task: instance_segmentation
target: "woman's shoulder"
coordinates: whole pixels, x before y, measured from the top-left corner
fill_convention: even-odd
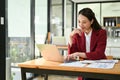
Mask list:
[[[106,30],[104,29],[100,29],[98,30],[94,30],[95,32],[102,33],[106,33]]]
[[[104,29],[100,29],[99,32],[102,33],[106,33],[106,30]]]
[[[105,29],[100,29],[98,30],[93,30],[93,34],[96,34],[98,36],[102,35],[106,35],[107,34]]]

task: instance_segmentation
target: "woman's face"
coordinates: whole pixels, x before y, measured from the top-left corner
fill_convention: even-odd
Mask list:
[[[78,17],[78,20],[79,26],[82,30],[84,32],[89,33],[92,28],[91,25],[93,22],[93,20],[91,21],[86,17],[84,15],[80,14]]]

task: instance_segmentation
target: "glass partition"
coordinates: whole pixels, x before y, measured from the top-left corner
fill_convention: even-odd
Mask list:
[[[65,4],[66,9],[65,14],[66,15],[65,18],[66,22],[65,20],[66,23],[64,28],[65,30],[65,34],[64,32],[66,39],[66,45],[68,43],[70,32],[71,34],[72,29],[70,28],[74,27],[72,25],[72,12],[73,14],[72,9],[72,2],[70,0],[66,0],[66,6]]]
[[[36,45],[37,44],[44,44],[45,42],[46,37],[47,33],[47,16],[48,18],[47,13],[47,0],[35,0],[35,56],[36,58],[40,56],[40,53]]]
[[[50,31],[51,29],[50,33],[51,32],[53,36],[62,36],[62,29],[63,31],[62,24],[62,17],[63,19],[62,12],[62,0],[51,0],[51,16],[50,14],[51,18],[51,20],[50,20],[51,22],[50,27],[51,25]]]
[[[11,65],[13,66],[17,66],[17,63],[23,62],[31,59],[32,57],[31,49],[29,48],[31,48],[30,27],[30,0],[8,0],[8,53],[11,59]]]

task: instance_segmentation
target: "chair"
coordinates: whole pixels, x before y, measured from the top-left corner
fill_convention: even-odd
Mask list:
[[[66,38],[63,36],[53,36],[52,39],[52,44],[63,46],[66,45]]]

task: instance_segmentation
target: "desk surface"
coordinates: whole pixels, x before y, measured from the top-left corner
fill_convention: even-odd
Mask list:
[[[27,67],[28,68],[35,68],[44,69],[57,70],[72,71],[81,72],[85,72],[98,73],[111,74],[115,74],[120,75],[120,61],[116,64],[115,64],[114,68],[110,69],[106,69],[92,68],[80,67],[76,67],[62,66],[58,66],[62,63],[55,62],[47,61],[42,58],[41,59],[37,59],[29,61],[23,62],[25,63],[21,63],[17,66],[25,68]]]

